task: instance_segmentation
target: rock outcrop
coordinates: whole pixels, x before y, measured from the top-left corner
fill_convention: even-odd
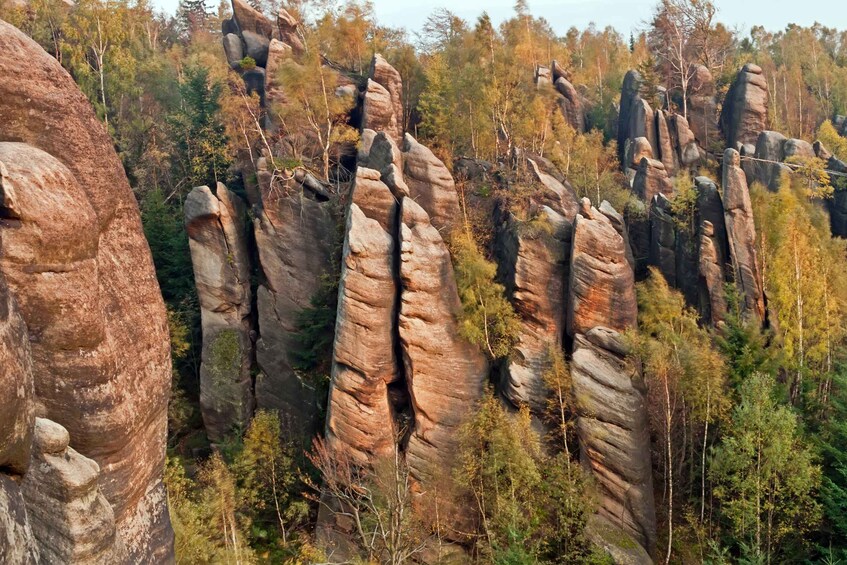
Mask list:
[[[720,126],[729,148],[737,149],[740,144],[755,144],[759,134],[767,128],[767,114],[769,98],[767,85],[761,67],[749,62],[739,71],[726,96],[720,118]]]
[[[847,237],[847,190],[836,187],[832,198],[825,201],[830,217],[830,226],[832,235],[844,238]],[[847,174],[847,164],[830,153],[823,145],[820,141],[816,141],[813,147],[816,156],[820,159],[826,162],[826,169],[839,174],[834,176],[842,180]]]
[[[626,163],[626,149],[629,141],[639,137],[645,137],[644,135],[640,136],[635,135],[629,128],[631,112],[634,101],[640,97],[640,91],[643,81],[639,72],[635,70],[629,70],[625,75],[623,80],[620,101],[620,108],[618,120],[617,142],[618,156],[621,163]]]
[[[565,77],[560,77],[555,80],[555,88],[559,95],[558,104],[563,116],[567,122],[576,132],[581,133],[585,131],[585,113],[582,99],[574,86]]]
[[[403,140],[403,177],[408,188],[408,193],[427,213],[433,226],[439,231],[444,239],[449,239],[453,229],[458,227],[461,213],[455,183],[449,171],[442,161],[435,156],[430,149],[416,141],[410,134],[406,134]]]
[[[461,307],[449,253],[439,232],[432,224],[426,212],[410,198],[404,198],[401,205],[400,246],[400,280],[402,289],[399,317],[399,337],[408,389],[414,414],[414,426],[406,450],[407,461],[413,478],[424,492],[429,487],[435,488],[443,473],[452,467],[459,440],[457,430],[472,412],[468,409],[481,397],[488,372],[488,362],[477,347],[464,340],[459,334],[458,317]],[[449,513],[459,524],[471,510],[463,509],[458,500],[444,501],[445,507],[455,504],[455,508]]]
[[[792,158],[799,159],[810,159],[816,156],[813,145],[804,140],[787,138],[779,132],[771,131],[764,131],[759,134],[755,147],[754,160],[752,166],[744,167],[746,173],[752,172],[752,178],[748,173],[747,178],[748,185],[756,180],[772,191],[778,191],[783,173],[791,173],[791,168],[784,163]]]
[[[279,411],[282,419],[294,423],[307,434],[316,424],[317,407],[314,387],[297,376],[291,352],[298,345],[296,339],[298,313],[311,306],[311,300],[321,287],[323,275],[330,271],[337,224],[331,213],[331,203],[304,185],[295,181],[285,186],[272,186],[270,179],[260,176],[262,207],[257,210],[254,222],[254,234],[260,265],[261,281],[257,291],[257,302],[259,337],[256,343],[256,358],[259,371],[255,384],[256,407]]]
[[[0,412],[0,541],[0,563],[19,565],[37,565],[39,557],[38,547],[32,531],[20,485],[21,476],[29,469],[34,425],[34,393],[29,340],[25,324],[0,272],[0,404],[3,408]]]
[[[172,376],[166,313],[141,225],[137,205],[111,140],[87,100],[61,65],[22,33],[4,22],[0,22],[0,119],[0,160],[5,166],[0,187],[4,218],[0,227],[0,266],[29,331],[36,397],[47,417],[68,429],[78,452],[95,460],[102,470],[97,482],[113,510],[118,531],[130,562],[167,562],[173,554],[172,535],[161,477],[164,465],[167,403]]]
[[[717,112],[716,86],[712,74],[706,66],[698,65],[695,69],[689,85],[688,110],[688,122],[695,138],[700,146],[708,149],[720,136],[718,110]]]
[[[606,216],[590,205],[587,199],[583,199],[581,211],[575,220],[572,246],[569,279],[567,328],[569,335],[584,334],[596,326],[603,326],[621,332],[634,327],[637,313],[633,271],[629,262],[624,239]]]
[[[31,469],[25,476],[21,486],[33,534],[37,542],[42,563],[63,563],[84,564],[119,563],[124,561],[123,551],[116,533],[115,518],[110,505],[98,487],[100,468],[96,462],[83,456],[69,446],[69,436],[67,430],[51,420],[36,418]]]
[[[550,233],[527,233],[521,222],[509,215],[499,230],[500,269],[505,271],[506,289],[522,322],[518,342],[512,355],[503,365],[500,391],[515,406],[528,405],[534,414],[543,414],[546,408],[547,391],[543,379],[544,374],[552,365],[554,352],[561,351],[565,318],[565,298],[572,226],[572,220],[544,205],[539,213]]]
[[[375,171],[359,167],[348,214],[342,260],[326,433],[327,440],[332,448],[345,453],[358,463],[365,465],[392,454],[397,447],[397,433],[387,386],[401,378],[396,351],[395,324],[398,294],[397,289],[395,257],[394,225],[396,203],[387,186],[380,181]]]
[[[646,389],[637,370],[627,361],[628,349],[619,333],[599,325],[584,334],[576,335],[571,363],[571,375],[576,403],[577,431],[580,442],[581,458],[585,466],[590,469],[599,487],[600,495],[599,516],[621,532],[616,536],[601,536],[613,540],[610,544],[620,549],[628,547],[620,533],[636,542],[648,553],[652,552],[656,542],[656,520],[653,494],[650,441],[646,402]],[[628,323],[635,324],[634,317]]]
[[[673,184],[663,163],[654,159],[642,158],[635,175],[633,183],[633,192],[643,201],[647,204],[648,208],[652,205],[655,196],[662,195],[668,198],[673,198],[674,190]]]
[[[215,194],[206,186],[195,187],[187,196],[184,209],[195,280],[200,304],[202,331],[202,347],[200,375],[200,406],[207,434],[212,441],[222,441],[231,431],[246,429],[253,410],[253,386],[251,374],[253,351],[251,317],[250,259],[244,231],[246,212],[240,198],[229,191],[222,183],[218,183]]]
[[[746,315],[763,323],[765,317],[765,307],[762,278],[758,263],[755,241],[756,237],[753,213],[745,175],[740,166],[740,156],[736,150],[729,148],[724,152],[723,165],[723,182],[725,216],[729,250],[734,272],[734,279],[743,300],[743,307]]]
[[[399,73],[379,54],[375,54],[372,60],[370,71],[370,77],[367,82],[362,109],[362,128],[386,132],[399,146],[403,141],[403,131],[404,117],[402,99],[402,82]]]

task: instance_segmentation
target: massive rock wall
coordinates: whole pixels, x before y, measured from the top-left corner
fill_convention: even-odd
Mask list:
[[[195,280],[201,309],[202,343],[200,378],[200,404],[206,431],[211,441],[222,441],[230,431],[246,428],[253,409],[253,385],[251,375],[253,352],[251,315],[250,258],[246,242],[244,206],[239,197],[230,192],[222,183],[218,183],[214,194],[207,186],[196,187],[187,196],[184,209]]]
[[[740,69],[725,98],[720,118],[720,126],[729,148],[738,149],[743,145],[756,143],[759,133],[767,129],[767,112],[769,97],[767,85],[761,67],[749,62]]]
[[[109,137],[87,100],[64,69],[31,40],[8,24],[0,21],[0,120],[5,124],[0,135],[2,222],[0,226],[0,267],[17,302],[30,337],[35,395],[45,415],[68,429],[75,449],[101,466],[98,485],[114,511],[118,535],[126,549],[128,562],[167,562],[172,556],[172,536],[161,478],[165,454],[166,412],[171,376],[168,333],[165,310],[142,231],[136,202]]]

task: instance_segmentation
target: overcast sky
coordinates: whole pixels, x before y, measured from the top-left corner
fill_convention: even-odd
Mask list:
[[[745,35],[752,25],[762,25],[773,31],[782,29],[790,22],[808,26],[818,21],[830,27],[847,30],[847,0],[714,0],[718,10],[718,19],[731,27],[738,27]],[[648,18],[657,0],[528,0],[532,15],[545,17],[557,32],[564,34],[572,25],[582,29],[593,21],[599,28],[611,25],[625,35],[642,27],[642,21]],[[435,8],[446,7],[461,17],[473,21],[484,9],[496,22],[511,16],[515,0],[373,0],[378,20],[381,24],[417,31],[424,20]],[[179,0],[153,0],[165,11],[174,12]]]

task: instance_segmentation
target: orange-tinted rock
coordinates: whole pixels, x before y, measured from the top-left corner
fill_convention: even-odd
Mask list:
[[[749,62],[738,73],[726,96],[720,118],[720,126],[729,148],[735,149],[738,144],[755,144],[759,134],[767,128],[767,114],[769,98],[767,83],[760,67]]]
[[[597,326],[604,326],[622,332],[635,326],[637,315],[633,270],[627,258],[624,239],[607,217],[583,199],[582,211],[575,219],[569,279],[569,298],[567,326],[569,335],[584,333]]]
[[[171,379],[171,367],[166,313],[141,227],[137,205],[110,137],[96,117],[88,101],[59,63],[13,27],[0,21],[0,120],[0,160],[6,165],[8,176],[3,178],[4,193],[12,192],[15,209],[19,225],[0,227],[3,255],[0,265],[29,330],[36,395],[48,417],[69,429],[76,449],[101,465],[100,488],[114,509],[118,531],[132,562],[162,562],[172,556],[172,537],[161,479],[165,453],[166,411]]]

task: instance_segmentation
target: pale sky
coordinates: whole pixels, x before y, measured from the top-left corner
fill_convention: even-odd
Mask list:
[[[738,27],[745,36],[752,25],[762,25],[773,32],[782,29],[790,22],[806,26],[818,21],[829,27],[847,30],[847,0],[714,0],[718,10],[718,19],[731,27]],[[642,27],[642,22],[649,17],[656,0],[528,0],[532,15],[545,17],[558,33],[564,34],[572,25],[582,29],[593,21],[600,29],[610,24],[626,36]],[[404,27],[413,32],[419,29],[427,16],[436,8],[446,7],[462,18],[472,21],[484,10],[497,22],[513,15],[514,0],[373,0],[378,22],[395,27]],[[178,0],[153,0],[159,7],[168,12],[175,12]],[[208,4],[218,4],[214,0]]]

